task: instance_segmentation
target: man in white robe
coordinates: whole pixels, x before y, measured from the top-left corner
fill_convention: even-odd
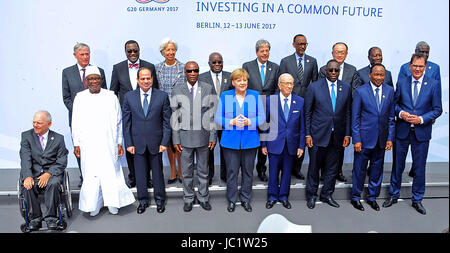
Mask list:
[[[102,81],[99,69],[95,66],[88,66],[86,69],[86,77],[88,89],[78,93],[75,98],[73,106],[72,123],[72,133],[74,145],[74,152],[77,157],[81,157],[81,165],[82,175],[84,180],[80,191],[79,202],[79,209],[84,212],[90,212],[91,217],[97,215],[103,206],[107,206],[111,214],[117,214],[119,208],[131,204],[135,201],[134,195],[126,185],[119,159],[123,155],[122,140],[123,140],[121,119],[122,119],[120,106],[117,98],[113,92],[100,87]]]

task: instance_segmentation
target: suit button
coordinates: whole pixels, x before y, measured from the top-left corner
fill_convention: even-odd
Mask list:
[[[413,112],[416,112],[416,110],[413,110]]]

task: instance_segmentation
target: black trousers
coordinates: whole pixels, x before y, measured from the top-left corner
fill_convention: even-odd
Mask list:
[[[215,168],[214,153],[214,149],[209,151],[209,157],[208,164],[209,170],[208,179],[210,179],[214,177],[215,173]],[[220,147],[220,178],[222,179],[226,179],[226,171],[225,160],[222,147],[221,149]],[[222,133],[222,130],[217,130],[217,134],[219,142],[220,142]],[[217,142],[215,147],[219,146],[219,144]]]
[[[262,150],[260,146],[257,150],[257,161],[256,168],[258,175],[266,172],[267,168],[266,164],[265,166],[267,160],[267,156],[262,153]]]

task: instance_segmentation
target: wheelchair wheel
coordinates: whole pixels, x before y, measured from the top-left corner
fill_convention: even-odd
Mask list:
[[[73,206],[72,203],[71,193],[69,181],[69,175],[67,171],[66,171],[64,176],[63,187],[63,196],[64,206],[66,213],[66,214],[69,219],[72,215]]]
[[[17,189],[18,201],[20,213],[23,218],[25,218],[25,213],[24,198],[22,194],[21,195],[20,186],[21,182],[20,179],[18,180]]]
[[[24,224],[21,224],[20,228],[23,233],[27,233],[31,232],[26,226],[25,222]]]
[[[64,221],[59,221],[58,224],[57,230],[65,230],[67,227],[67,222],[63,220]]]

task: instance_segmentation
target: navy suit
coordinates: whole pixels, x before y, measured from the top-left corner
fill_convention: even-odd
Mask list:
[[[136,176],[136,183],[139,200],[141,204],[148,204],[147,177],[149,165],[151,167],[155,196],[154,197],[157,205],[163,204],[165,200],[165,187],[162,162],[162,153],[159,153],[159,145],[169,147],[171,135],[170,119],[171,115],[171,110],[168,94],[158,89],[151,88],[151,92],[150,101],[147,115],[145,117],[140,96],[140,88],[125,94],[123,105],[123,122],[124,136],[126,147],[135,146],[135,151],[134,160]]]
[[[304,117],[303,109],[304,103],[304,99],[294,94],[291,95],[291,102],[287,120],[283,112],[284,104],[282,105],[280,99],[280,92],[275,95],[267,97],[266,102],[266,117],[269,121],[269,130],[265,131],[265,135],[267,141],[262,141],[262,147],[267,147],[269,159],[269,173],[268,196],[268,200],[287,200],[290,188],[290,177],[292,164],[297,155],[297,149],[305,149],[305,140]],[[281,182],[279,182],[280,169],[282,171],[281,176]]]
[[[367,84],[370,82],[369,74],[370,72],[370,65],[367,66],[357,71],[360,81],[360,85]],[[385,78],[384,83],[392,87],[393,87],[393,85],[392,76],[390,71],[386,70],[385,74]]]
[[[345,136],[351,136],[351,89],[350,84],[337,80],[337,87],[335,87],[336,99],[335,111],[333,111],[331,98],[327,80],[323,78],[309,85],[306,92],[304,109],[305,113],[305,132],[306,136],[311,136],[313,141],[313,147],[309,149],[310,159],[306,184],[306,194],[308,199],[317,198],[317,193],[319,182],[319,171],[320,161],[325,160],[324,172],[324,184],[321,193],[321,198],[328,198],[333,193],[338,169],[338,161],[340,153],[343,149],[342,146]]]
[[[408,77],[399,79],[395,93],[395,98],[396,104],[394,113],[398,116],[402,110],[423,118],[423,124],[418,124],[411,128],[411,124],[398,117],[396,127],[396,161],[391,173],[390,190],[391,198],[396,199],[400,198],[400,191],[402,179],[408,148],[411,144],[411,151],[415,174],[412,187],[412,202],[421,202],[425,191],[425,169],[432,129],[432,122],[440,116],[442,112],[441,91],[440,82],[425,75],[423,78],[417,101],[413,103],[412,89],[413,85],[411,74]]]
[[[395,132],[394,113],[394,89],[390,86],[386,84],[381,85],[382,90],[379,94],[381,101],[379,110],[371,84],[367,83],[357,88],[355,92],[352,104],[352,143],[362,143],[362,148],[360,152],[354,151],[352,201],[359,201],[363,191],[368,161],[370,161],[368,191],[367,200],[374,201],[380,194],[383,170],[385,149],[387,141],[393,141]]]

